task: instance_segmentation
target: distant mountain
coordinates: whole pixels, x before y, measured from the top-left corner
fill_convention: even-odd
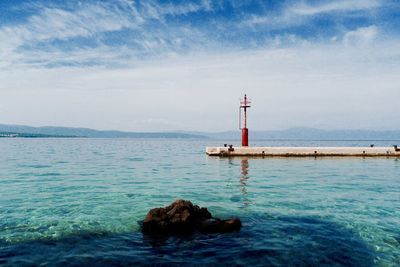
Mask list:
[[[284,130],[258,131],[253,131],[249,130],[249,138],[255,140],[400,140],[400,130],[384,131],[360,130],[323,130],[311,128],[292,128]],[[187,133],[203,135],[213,139],[226,140],[240,140],[241,136],[240,131],[227,131],[225,132],[212,133],[202,132],[183,132]]]
[[[25,133],[7,132],[0,132],[0,138],[66,138],[78,137],[80,136],[75,136],[57,135],[41,134],[29,133]]]
[[[169,138],[202,139],[233,140],[240,140],[241,136],[240,131],[230,131],[214,133],[206,132],[181,131],[167,132],[140,132],[108,131],[103,131],[86,128],[52,127],[53,126],[40,127],[36,127],[16,125],[10,125],[0,124],[0,132],[4,132],[35,135],[46,135],[56,137],[79,137],[102,138]],[[253,140],[400,140],[400,130],[384,131],[360,130],[323,130],[311,128],[291,128],[286,130],[262,131],[249,131],[249,138]]]
[[[54,136],[70,136],[79,137],[102,138],[168,138],[201,139],[206,139],[210,137],[202,135],[177,132],[134,132],[112,131],[103,131],[86,128],[55,127],[51,126],[39,127],[35,127],[19,125],[10,125],[0,124],[0,132],[4,132],[24,134],[34,134]]]

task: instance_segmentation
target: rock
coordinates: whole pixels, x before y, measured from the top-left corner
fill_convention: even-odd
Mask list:
[[[225,233],[232,232],[240,230],[241,226],[242,226],[241,222],[239,218],[232,218],[234,219],[225,220],[221,221],[220,225],[219,226],[219,232],[221,233]]]
[[[242,226],[241,222],[239,218],[234,218],[227,220],[223,220],[217,219],[211,218],[213,219],[204,220],[200,226],[199,230],[203,233],[227,233],[236,231],[240,230],[241,226]]]
[[[144,234],[153,235],[179,234],[190,233],[197,231],[204,233],[226,233],[240,230],[241,226],[241,221],[237,218],[226,220],[221,220],[217,218],[213,218],[207,208],[201,208],[197,205],[193,205],[190,201],[179,199],[168,206],[163,208],[155,208],[150,210],[142,223],[142,231]]]

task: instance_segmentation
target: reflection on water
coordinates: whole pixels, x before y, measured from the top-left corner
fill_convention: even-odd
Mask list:
[[[240,185],[240,189],[242,196],[243,208],[247,208],[251,203],[248,198],[247,185],[247,184],[249,177],[249,163],[247,158],[243,158],[241,161],[241,166]]]
[[[238,167],[238,158],[234,159],[233,157],[228,157],[228,165],[231,166],[234,173],[234,179],[233,183],[239,191],[234,190],[233,195],[229,198],[233,202],[242,203],[243,205],[237,207],[241,209],[245,209],[249,207],[252,203],[250,199],[248,189],[249,191],[249,186],[248,182],[250,177],[249,174],[249,162],[248,158],[240,158],[240,170]],[[237,177],[239,178],[239,184],[237,179]]]
[[[252,203],[249,197],[249,186],[248,182],[250,177],[249,174],[249,160],[246,158],[241,158],[240,165],[239,183],[238,186],[240,193],[241,194],[235,194],[229,199],[233,202],[240,202],[244,204],[238,208],[245,209],[251,205]],[[236,168],[237,166],[232,158],[229,158],[228,161],[229,165],[235,167],[235,172],[237,171]],[[237,185],[237,180],[235,180],[235,184]]]

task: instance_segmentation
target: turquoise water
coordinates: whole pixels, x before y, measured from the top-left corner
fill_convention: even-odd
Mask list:
[[[89,263],[96,265],[165,264],[210,264],[229,263],[233,265],[319,266],[323,265],[364,266],[400,266],[400,160],[391,158],[248,158],[219,158],[207,157],[204,152],[206,146],[220,145],[220,141],[109,139],[0,139],[0,265],[81,265]],[[166,205],[178,198],[184,198],[206,207],[217,217],[239,216],[243,222],[243,229],[237,233],[222,235],[195,235],[188,237],[173,237],[162,240],[151,240],[141,235],[138,223],[150,208]],[[256,145],[369,145],[370,142],[317,142],[283,141],[277,142],[257,141]],[[391,145],[393,142],[373,142],[377,145]]]

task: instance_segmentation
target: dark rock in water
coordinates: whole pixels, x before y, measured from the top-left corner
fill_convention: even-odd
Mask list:
[[[155,208],[150,210],[142,224],[142,231],[144,234],[155,235],[190,233],[195,231],[199,231],[202,233],[224,233],[238,231],[241,227],[241,221],[237,218],[226,220],[221,220],[213,217],[207,209],[194,205],[189,201],[180,199],[175,201],[170,205],[164,208]]]
[[[232,232],[240,230],[241,226],[242,226],[241,222],[239,218],[234,218],[226,220],[214,219],[213,217],[212,219],[204,220],[201,224],[199,228],[200,232],[205,233],[225,233]]]
[[[211,218],[211,215],[206,208],[201,208],[197,205],[193,205],[190,201],[178,200],[170,205],[164,208],[155,208],[150,210],[147,215],[142,225],[142,232],[150,234],[155,234],[187,232],[193,231],[196,225],[202,221]]]

